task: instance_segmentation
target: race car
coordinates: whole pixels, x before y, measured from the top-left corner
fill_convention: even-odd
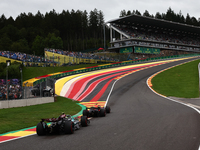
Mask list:
[[[74,130],[76,130],[80,128],[80,126],[87,126],[90,122],[87,118],[86,116],[81,116],[81,118],[80,120],[76,118],[71,117],[70,115],[67,115],[64,113],[57,118],[53,118],[41,119],[41,120],[37,125],[36,129],[37,135],[41,136],[44,135],[54,133],[54,134],[56,133],[73,134],[74,132]]]
[[[104,107],[106,108],[102,107],[100,107],[97,103],[95,106],[91,107],[86,107],[85,111],[84,109],[83,112],[83,116],[92,117],[105,117],[106,115],[106,113],[110,113],[111,110],[109,106]]]

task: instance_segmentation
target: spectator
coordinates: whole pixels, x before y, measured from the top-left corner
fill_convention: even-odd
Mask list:
[[[19,79],[17,83],[15,82],[12,83],[11,81],[11,86],[10,84],[8,90],[9,96],[8,98],[11,99],[21,99],[22,97],[21,91],[21,87],[19,81]],[[1,82],[4,84],[0,84],[0,99],[2,100],[6,100],[7,98],[7,89],[6,82]],[[0,79],[0,81],[4,81],[4,79]],[[16,79],[15,81],[17,81]]]

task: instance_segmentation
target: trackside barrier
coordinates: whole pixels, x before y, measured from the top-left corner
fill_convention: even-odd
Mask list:
[[[183,55],[178,55],[172,56],[160,57],[154,58],[140,59],[128,61],[119,62],[96,66],[83,68],[77,69],[61,72],[56,73],[43,76],[42,76],[28,80],[23,82],[23,87],[25,83],[28,82],[27,86],[34,86],[42,82],[44,82],[48,79],[51,79],[63,77],[76,74],[98,70],[103,69],[110,68],[118,66],[121,66],[134,63],[138,63],[146,61],[160,60],[164,59],[168,59],[177,58],[186,57],[199,56],[200,54],[187,54]]]
[[[0,109],[7,108],[19,107],[28,106],[40,104],[49,103],[54,102],[54,97],[39,97],[37,98],[22,99],[18,100],[6,100],[0,101]]]

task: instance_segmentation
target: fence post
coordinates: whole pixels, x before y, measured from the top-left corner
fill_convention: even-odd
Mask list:
[[[28,82],[26,82],[24,87],[25,87],[24,97],[26,100],[27,96],[27,86]]]
[[[40,81],[40,97],[42,97],[42,83]]]

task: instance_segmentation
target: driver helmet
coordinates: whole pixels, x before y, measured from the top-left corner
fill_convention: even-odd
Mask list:
[[[60,118],[65,118],[66,116],[66,115],[63,111],[62,114],[61,113]]]
[[[94,106],[94,107],[98,107],[99,106],[97,102]]]

